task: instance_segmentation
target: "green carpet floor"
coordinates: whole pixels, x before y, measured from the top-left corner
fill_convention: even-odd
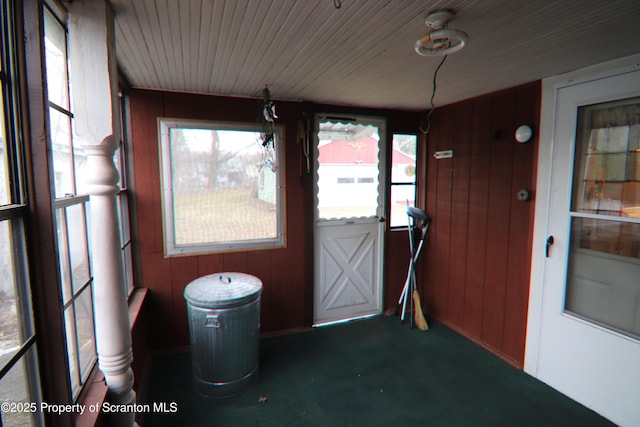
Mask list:
[[[442,325],[433,322],[428,332],[410,329],[408,324],[401,325],[397,317],[379,317],[316,329],[306,332],[262,339],[260,351],[260,376],[256,385],[239,396],[225,399],[210,399],[197,394],[192,386],[190,352],[186,351],[158,354],[153,357],[142,402],[175,402],[175,414],[151,412],[138,417],[142,427],[179,426],[279,426],[321,426],[325,427],[366,426],[605,426],[613,425],[598,415],[496,357]]]

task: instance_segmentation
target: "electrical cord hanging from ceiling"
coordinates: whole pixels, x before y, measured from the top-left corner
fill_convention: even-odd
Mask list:
[[[426,135],[429,133],[431,125],[431,116],[435,110],[434,99],[436,94],[437,86],[437,78],[438,72],[446,60],[448,55],[445,55],[437,67],[433,75],[432,84],[433,90],[430,99],[430,110],[427,115],[426,122],[426,130],[420,125],[419,129],[422,133]]]
[[[336,10],[340,9],[342,6],[342,0],[333,0],[333,3]]]

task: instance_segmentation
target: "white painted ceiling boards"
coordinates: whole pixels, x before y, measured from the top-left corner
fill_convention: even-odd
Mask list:
[[[423,110],[429,107],[433,74],[441,58],[421,57],[414,52],[415,41],[429,30],[423,22],[428,13],[440,9],[451,9],[457,14],[448,27],[465,31],[469,36],[469,43],[464,49],[449,56],[438,74],[436,104],[442,105],[640,52],[640,0],[342,0],[338,10],[333,0],[111,0],[116,19],[116,47],[119,66],[132,87],[258,98],[260,90],[268,85],[273,99],[306,101],[355,106]]]

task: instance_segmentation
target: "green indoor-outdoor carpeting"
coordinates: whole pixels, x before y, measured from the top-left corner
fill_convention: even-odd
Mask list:
[[[441,324],[431,322],[429,331],[423,332],[400,323],[399,317],[378,316],[373,318],[286,335],[261,339],[259,379],[253,387],[236,397],[221,399],[206,398],[196,392],[192,382],[190,353],[186,351],[156,354],[152,359],[141,402],[151,404],[161,402],[173,403],[174,414],[152,410],[138,416],[142,427],[179,426],[275,426],[360,426],[604,426],[613,425],[597,414],[494,356]]]

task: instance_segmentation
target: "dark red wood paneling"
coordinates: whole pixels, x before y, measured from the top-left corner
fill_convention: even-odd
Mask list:
[[[264,282],[262,331],[266,333],[278,330],[301,328],[305,325],[302,313],[304,309],[303,298],[305,287],[312,286],[305,278],[306,235],[304,231],[305,218],[298,213],[303,211],[304,190],[301,184],[298,152],[300,147],[296,142],[297,121],[302,111],[297,103],[283,104],[279,111],[279,124],[285,125],[285,151],[287,239],[287,248],[168,258],[164,257],[162,230],[161,201],[157,124],[158,117],[245,122],[255,122],[259,117],[259,101],[254,99],[225,98],[202,95],[133,90],[131,94],[132,148],[137,215],[138,243],[142,275],[140,284],[150,289],[154,328],[153,347],[173,347],[188,344],[186,303],[183,297],[184,288],[191,280],[204,275],[227,271],[236,271],[254,274]]]
[[[495,98],[492,102],[492,120],[494,136],[491,145],[491,157],[489,177],[489,213],[487,223],[486,265],[485,278],[483,321],[482,339],[495,349],[500,349],[502,345],[506,281],[506,268],[509,251],[509,230],[511,199],[511,184],[512,164],[511,159],[514,141],[510,131],[512,127],[515,95],[506,93]]]
[[[406,229],[400,229],[387,233],[386,237],[385,266],[385,280],[386,284],[385,301],[385,306],[387,313],[391,314],[395,311],[406,280],[409,265],[410,257],[408,242],[408,234]],[[422,294],[423,301],[427,301]]]
[[[491,140],[491,112],[489,99],[484,99],[472,104],[472,132],[470,144],[469,187],[468,198],[469,202],[466,268],[465,293],[465,310],[463,322],[460,327],[475,339],[481,339],[482,327],[486,256],[486,230],[488,214],[488,198],[490,159],[489,145]]]
[[[450,277],[449,284],[448,309],[448,318],[450,322],[461,325],[464,323],[466,266],[467,246],[468,213],[469,209],[469,180],[471,125],[472,106],[468,104],[461,104],[453,108],[452,112],[453,122],[451,146],[454,150],[452,177],[451,204],[451,220],[449,266]]]
[[[434,113],[429,140],[429,154],[422,160],[426,168],[426,208],[433,221],[426,253],[426,264],[421,275],[428,313],[517,366],[522,366],[524,356],[534,203],[516,201],[516,192],[520,187],[534,190],[537,142],[518,144],[512,135],[519,124],[528,123],[537,129],[539,118],[540,84],[537,82],[452,105],[438,108]],[[433,151],[454,148],[454,158],[449,160],[433,160]]]
[[[197,257],[179,257],[171,260],[170,265],[171,275],[170,273],[171,292],[172,308],[171,317],[173,320],[172,328],[175,332],[174,341],[174,346],[184,346],[189,344],[187,307],[184,298],[184,289],[189,283],[199,277],[198,272],[198,261]]]
[[[426,141],[424,158],[426,162],[426,182],[418,183],[425,188],[426,194],[425,198],[426,202],[425,210],[431,221],[430,227],[423,251],[424,255],[418,264],[419,269],[423,274],[424,280],[419,282],[420,291],[423,299],[423,308],[426,316],[440,318],[438,311],[440,307],[436,302],[440,276],[438,265],[440,249],[437,245],[438,234],[440,229],[438,219],[440,213],[436,210],[437,194],[438,167],[442,161],[436,161],[433,155],[438,148],[438,131],[437,120],[439,116],[439,111],[431,115],[432,123],[429,134],[425,136]]]
[[[509,257],[507,269],[507,285],[505,299],[504,341],[503,346],[505,354],[516,361],[523,361],[525,348],[521,333],[526,330],[529,289],[518,284],[529,282],[531,257],[532,235],[530,227],[534,218],[534,200],[524,201],[518,201],[516,195],[512,194],[511,205],[511,218],[509,236]],[[535,190],[535,172],[537,165],[538,138],[536,134],[530,142],[514,144],[512,162],[514,166],[512,175],[513,193],[521,189],[529,190],[533,194]],[[517,94],[516,102],[514,130],[521,124],[528,124],[534,127],[531,118],[537,116],[540,106],[536,91],[530,91]],[[517,248],[525,248],[520,250],[513,250]]]
[[[433,241],[435,257],[433,264],[428,267],[435,270],[434,283],[428,283],[424,285],[433,288],[433,298],[434,310],[433,315],[440,318],[448,319],[449,269],[451,238],[451,210],[453,157],[435,161],[437,168],[436,177],[435,212],[433,220],[436,232]],[[447,150],[453,149],[453,136],[454,116],[450,114],[439,114],[437,122],[433,124],[432,130],[436,136],[434,151]]]

